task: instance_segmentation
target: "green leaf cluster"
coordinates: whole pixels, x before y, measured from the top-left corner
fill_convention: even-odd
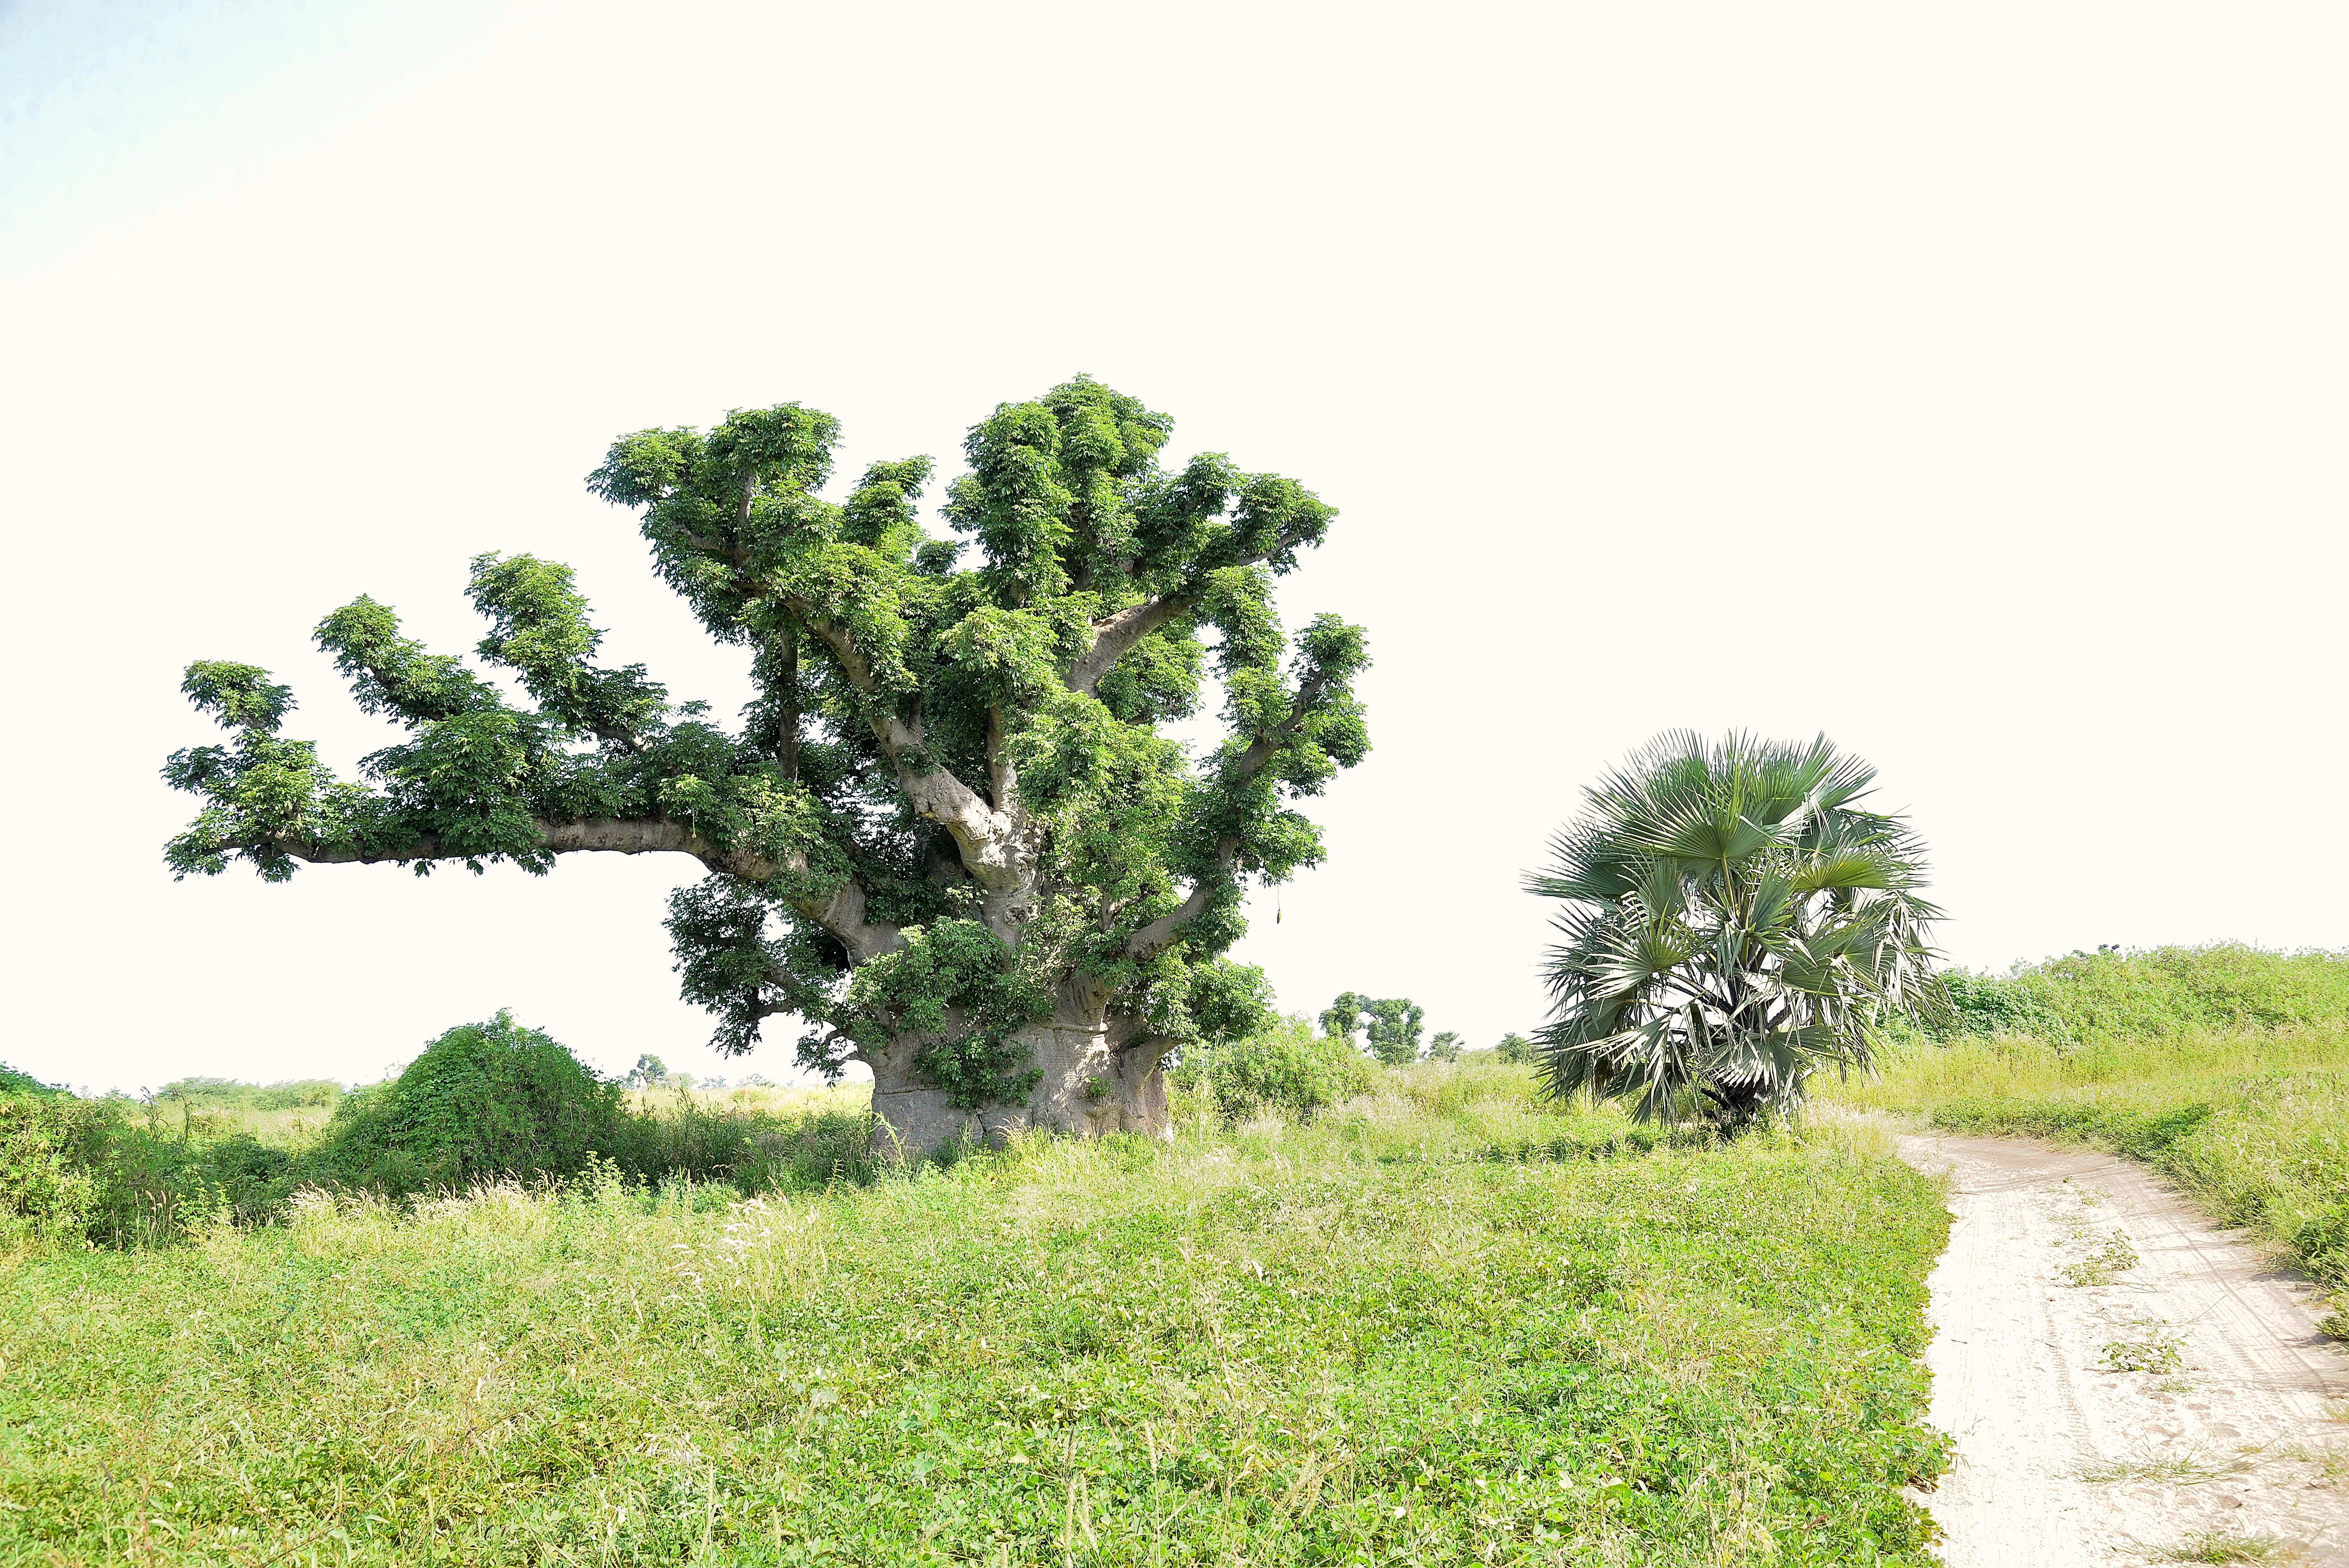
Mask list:
[[[1366,1057],[1347,1040],[1318,1033],[1303,1016],[1273,1020],[1247,1034],[1218,1043],[1201,1053],[1195,1076],[1223,1118],[1237,1123],[1271,1111],[1308,1122],[1319,1112],[1371,1091],[1373,1070]]]

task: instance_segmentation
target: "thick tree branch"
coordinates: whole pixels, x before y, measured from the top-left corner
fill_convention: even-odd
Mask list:
[[[795,783],[799,777],[799,754],[802,719],[798,644],[795,631],[787,624],[781,632],[781,678],[783,688],[781,697],[779,762],[783,779]]]
[[[1099,682],[1134,645],[1168,623],[1196,609],[1205,597],[1205,586],[1196,582],[1092,622],[1095,642],[1072,665],[1066,681],[1071,689],[1092,695]],[[1305,534],[1292,530],[1278,536],[1264,549],[1226,564],[1236,566],[1254,565],[1304,542]]]
[[[849,877],[826,901],[791,899],[793,911],[810,919],[840,939],[850,954],[853,966],[904,947],[904,939],[897,926],[865,920],[866,892],[857,882]]]
[[[919,751],[924,738],[918,720],[910,724],[889,709],[869,661],[845,629],[835,624],[811,602],[784,594],[781,602],[831,651],[851,686],[862,696],[877,741],[897,774],[899,786],[917,814],[946,828],[955,840],[966,868],[987,893],[1010,896],[1024,892],[1033,880],[1032,856],[1027,852],[1025,825],[1015,810],[997,809],[947,769],[926,758],[909,758],[906,754]]]
[[[1181,906],[1136,931],[1128,942],[1127,955],[1136,962],[1146,961],[1172,944],[1180,936],[1179,928],[1205,913],[1218,890],[1228,883],[1237,862],[1239,840],[1232,836],[1216,841],[1213,860],[1218,871],[1197,881]]]
[[[603,851],[630,854],[666,851],[688,852],[715,866],[723,856],[717,847],[690,830],[685,824],[660,819],[595,819],[568,821],[534,819],[543,847],[555,853]],[[281,835],[274,846],[298,860],[312,863],[370,863],[467,858],[475,852],[450,848],[438,833],[420,832],[400,848],[372,851],[340,846],[326,846],[305,839]]]
[[[1004,744],[1000,706],[990,706],[988,714],[987,756],[992,800],[999,812],[1016,812],[1018,809],[1016,799],[1018,781],[1017,770]]]
[[[1194,589],[1172,593],[1118,612],[1092,624],[1095,637],[1092,645],[1072,665],[1066,680],[1070,689],[1091,695],[1105,674],[1138,642],[1174,619],[1197,607],[1202,595]]]
[[[922,731],[890,712],[870,661],[845,628],[837,624],[811,600],[775,592],[750,575],[748,552],[740,545],[700,536],[680,527],[674,531],[681,543],[731,564],[745,596],[775,598],[831,652],[851,688],[864,698],[870,724],[916,813],[947,828],[956,841],[966,869],[988,893],[1014,897],[1032,882],[1032,867],[1020,851],[1023,825],[1012,812],[994,810],[973,789],[933,761],[918,768],[908,765],[904,754],[921,748]],[[746,488],[744,506],[747,521],[749,491]]]
[[[786,874],[805,875],[810,866],[804,851],[793,851],[781,858],[728,851],[681,822],[665,819],[593,819],[564,821],[535,819],[542,847],[556,854],[582,852],[679,852],[692,855],[711,869],[762,883]],[[791,908],[840,938],[857,964],[904,945],[897,926],[865,920],[866,892],[850,877],[827,897],[790,898]],[[471,852],[450,848],[439,834],[419,833],[401,848],[369,851],[287,836],[279,838],[273,846],[297,860],[312,863],[369,863],[471,858]]]

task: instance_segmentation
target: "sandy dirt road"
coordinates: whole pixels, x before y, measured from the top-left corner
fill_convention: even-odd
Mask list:
[[[2138,1166],[2109,1155],[2011,1140],[1902,1137],[1902,1158],[1951,1179],[1951,1243],[1930,1280],[1932,1422],[1955,1437],[1954,1468],[1924,1500],[1946,1533],[1942,1553],[1951,1568],[2055,1568],[2233,1559],[2209,1553],[2231,1542],[2271,1542],[2268,1560],[2349,1565],[2349,1349],[2317,1331],[2318,1307],[2304,1283],[2268,1266]]]

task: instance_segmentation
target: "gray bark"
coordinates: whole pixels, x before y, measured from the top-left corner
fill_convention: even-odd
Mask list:
[[[1172,1137],[1165,1086],[1159,1064],[1164,1043],[1141,1035],[1133,1020],[1108,1016],[1081,987],[1071,987],[1050,1019],[1028,1027],[1017,1037],[1040,1078],[1025,1101],[967,1110],[951,1104],[946,1092],[923,1083],[913,1064],[926,1037],[903,1036],[865,1057],[874,1072],[874,1150],[886,1159],[929,1157],[962,1142],[997,1147],[1019,1131],[1049,1131],[1092,1139],[1114,1132],[1132,1132],[1162,1139]]]

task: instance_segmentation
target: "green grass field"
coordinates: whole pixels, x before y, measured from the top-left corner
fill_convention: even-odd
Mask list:
[[[1533,1106],[1524,1069],[1423,1065],[1309,1127],[1186,1119],[1174,1144],[1036,1142],[864,1186],[746,1200],[730,1187],[497,1189],[400,1213],[368,1201],[305,1200],[285,1226],[215,1227],[176,1248],[29,1253],[0,1264],[0,1553],[8,1562],[296,1563],[1926,1563],[1929,1524],[1901,1489],[1939,1470],[1941,1443],[1921,1425],[1924,1282],[1947,1225],[1936,1194],[1868,1125],[1823,1118],[1813,1131],[1708,1148]]]

